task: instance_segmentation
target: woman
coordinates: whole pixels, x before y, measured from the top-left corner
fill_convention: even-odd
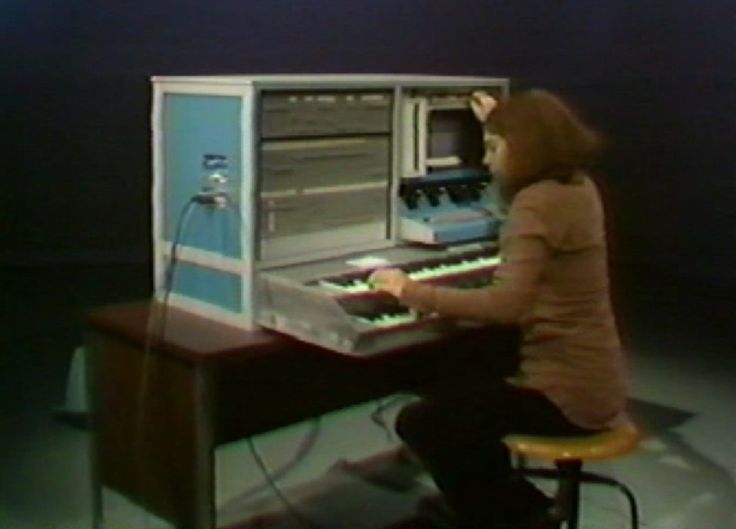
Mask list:
[[[455,514],[460,528],[549,528],[558,526],[547,514],[551,501],[530,483],[512,478],[508,452],[500,441],[506,434],[577,435],[612,427],[627,420],[625,412],[626,386],[625,364],[610,304],[603,208],[596,187],[586,173],[599,149],[598,136],[581,122],[565,104],[549,92],[534,90],[497,102],[487,94],[474,94],[473,110],[484,123],[486,148],[485,160],[510,207],[499,241],[502,260],[489,287],[465,290],[417,283],[398,269],[382,269],[371,274],[374,287],[394,295],[403,304],[421,311],[444,316],[520,326],[521,337],[519,374],[504,382],[490,372],[459,389],[431,394],[403,409],[397,420],[397,433],[427,468]]]

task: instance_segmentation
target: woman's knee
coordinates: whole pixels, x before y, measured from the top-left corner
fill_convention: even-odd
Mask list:
[[[396,432],[402,440],[411,446],[424,439],[433,436],[437,421],[436,412],[436,406],[431,402],[426,400],[422,400],[410,404],[403,407],[397,416],[395,423],[395,428]]]

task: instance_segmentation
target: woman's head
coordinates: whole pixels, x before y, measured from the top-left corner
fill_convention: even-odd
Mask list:
[[[598,134],[583,124],[559,98],[543,90],[532,90],[503,100],[490,114],[485,122],[486,152],[485,162],[494,174],[498,175],[505,187],[515,191],[537,181],[550,178],[565,182],[571,181],[577,171],[586,169],[593,163],[600,149],[600,142]]]

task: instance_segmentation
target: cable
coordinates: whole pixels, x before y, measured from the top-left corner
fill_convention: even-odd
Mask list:
[[[280,468],[270,471],[270,478],[275,481],[285,477],[302,462],[315,445],[321,431],[321,417],[315,417],[310,422],[311,427],[309,431],[303,438],[294,455],[291,460],[283,464]],[[240,501],[260,492],[269,487],[268,478],[263,481],[255,485],[243,492],[238,494],[238,499]]]
[[[279,487],[276,481],[284,477],[303,460],[316,443],[321,429],[321,417],[317,416],[311,421],[312,429],[305,437],[293,459],[275,471],[269,469],[256,447],[253,439],[249,437],[247,440],[249,448],[253,457],[260,469],[265,481],[255,486],[239,497],[246,497],[262,490],[266,487],[270,488],[279,499],[292,517],[298,523],[309,529],[319,529],[318,525],[299,512]],[[240,223],[242,229],[246,229],[240,210],[229,195],[220,195],[219,200],[214,203],[221,207],[226,207],[235,213]]]
[[[196,203],[194,199],[190,199],[183,207],[179,215],[168,263],[164,274],[163,295],[161,304],[152,303],[153,307],[159,308],[161,317],[159,333],[154,333],[155,315],[155,311],[150,310],[148,316],[146,328],[146,333],[144,345],[144,359],[148,359],[153,343],[154,335],[163,340],[165,335],[166,319],[169,300],[173,287],[174,274],[176,266],[178,262],[178,251],[183,231],[193,207]],[[156,292],[153,293],[153,301],[156,302]],[[141,388],[144,389],[143,383]]]
[[[154,345],[154,336],[161,340],[165,335],[168,304],[173,285],[175,268],[177,263],[177,253],[183,232],[193,207],[196,203],[194,199],[190,199],[183,207],[178,217],[176,229],[168,264],[164,274],[163,297],[161,304],[156,303],[156,292],[153,293],[146,324],[146,332],[144,341],[139,393],[137,399],[137,417],[134,435],[134,448],[136,457],[138,486],[141,491],[145,488],[144,478],[145,474],[143,465],[144,427],[145,418],[144,413],[144,407],[149,381],[151,351]],[[156,319],[160,319],[159,332],[155,333]],[[149,520],[146,514],[144,525],[148,527]]]
[[[395,441],[395,436],[394,431],[385,423],[384,414],[388,409],[400,404],[404,401],[413,397],[409,394],[400,394],[388,399],[376,399],[376,406],[370,417],[372,422],[383,429],[386,434],[388,441]]]
[[[161,308],[161,322],[158,337],[163,338],[166,325],[166,319],[169,299],[173,288],[174,274],[176,266],[178,262],[178,251],[183,231],[193,207],[200,202],[197,202],[194,196],[184,205],[178,217],[177,225],[167,266],[164,273],[163,292],[162,303],[153,305]],[[149,353],[154,335],[154,324],[155,320],[153,311],[149,311],[146,333],[146,341],[144,345],[144,352]],[[154,292],[153,296],[155,301],[156,293]]]
[[[144,472],[142,455],[144,430],[144,406],[149,380],[151,351],[154,345],[154,337],[161,341],[165,336],[170,296],[172,292],[180,242],[193,207],[197,205],[209,207],[226,207],[235,213],[243,230],[245,226],[237,204],[225,193],[200,192],[189,199],[180,212],[168,262],[164,275],[162,303],[152,303],[148,316],[143,353],[143,364],[138,401],[138,418],[135,435],[135,449],[137,454],[139,487],[142,489],[144,485]],[[265,481],[245,493],[245,498],[267,487],[271,488],[295,520],[308,529],[319,529],[319,526],[300,513],[289,501],[277,485],[276,480],[282,478],[302,461],[315,444],[320,432],[320,416],[312,419],[312,428],[300,445],[295,457],[275,472],[270,470],[259,453],[252,439],[248,437],[248,443],[252,454],[263,474]],[[148,527],[148,518],[146,518],[146,527]],[[157,297],[154,292],[154,302]]]
[[[251,453],[271,489],[280,500],[294,520],[299,524],[307,529],[320,529],[320,526],[305,516],[293,505],[280,488],[272,476],[271,472],[262,456],[258,451],[253,438],[248,436],[247,440]]]
[[[386,404],[384,399],[379,399],[375,401],[376,405],[374,410],[370,416],[371,421],[378,426],[385,432],[386,436],[386,440],[390,442],[394,439],[392,430],[387,425],[383,415],[385,411],[389,404]]]

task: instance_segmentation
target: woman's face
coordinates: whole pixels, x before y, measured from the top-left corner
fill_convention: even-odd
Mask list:
[[[507,161],[508,145],[505,139],[499,135],[490,133],[486,133],[484,137],[485,155],[483,160],[483,164],[488,167],[491,173],[496,176],[502,177],[506,176]]]

